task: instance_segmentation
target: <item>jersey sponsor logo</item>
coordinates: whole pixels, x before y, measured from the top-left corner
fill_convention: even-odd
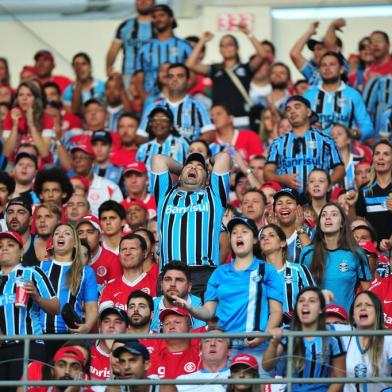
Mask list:
[[[107,269],[105,268],[107,267],[101,266],[97,268],[97,275],[100,277],[104,277],[107,273]]]
[[[362,378],[368,377],[367,376],[367,368],[365,364],[361,363],[359,363],[354,367],[354,371],[355,377]]]
[[[196,366],[193,362],[189,362],[184,365],[184,371],[188,373],[192,373],[196,371]]]
[[[345,261],[344,261],[339,264],[339,271],[342,272],[348,272],[349,270],[349,264]]]
[[[385,304],[392,303],[392,300],[384,300],[384,302]]]
[[[392,317],[388,316],[385,312],[384,315],[384,320],[385,324],[387,324],[391,326],[392,326]]]
[[[209,205],[207,204],[198,204],[196,205],[191,205],[187,207],[179,207],[171,205],[168,205],[165,211],[167,215],[168,214],[183,214],[193,212],[208,212],[209,210]]]
[[[333,114],[326,114],[318,113],[319,119],[322,123],[331,123],[329,124],[335,123],[340,121],[344,123],[348,122],[349,120],[349,116],[347,115],[335,113]]]
[[[98,369],[91,365],[90,366],[90,375],[91,375],[93,379],[95,375],[95,377],[101,379],[105,379],[110,378],[110,371],[108,368]]]
[[[291,169],[293,165],[294,166],[309,165],[313,165],[317,167],[320,166],[321,168],[321,162],[320,158],[294,158],[292,159],[286,159],[279,162],[278,165],[279,169]]]
[[[5,294],[1,296],[0,297],[0,307],[4,306],[8,304],[14,304],[15,302],[15,298],[16,294],[14,293],[10,294]]]

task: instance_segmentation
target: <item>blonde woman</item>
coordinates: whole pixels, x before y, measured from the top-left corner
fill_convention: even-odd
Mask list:
[[[97,304],[98,292],[95,273],[91,267],[83,264],[82,258],[80,241],[76,231],[72,225],[60,223],[55,228],[53,234],[53,250],[54,254],[53,259],[47,259],[41,262],[41,267],[51,282],[60,301],[60,308],[64,312],[64,305],[76,314],[79,321],[75,323],[74,328],[69,328],[63,319],[62,315],[50,316],[45,312],[41,312],[41,320],[45,333],[88,333],[95,324],[98,316],[98,309]],[[63,341],[48,341],[47,350],[48,357],[56,351]]]

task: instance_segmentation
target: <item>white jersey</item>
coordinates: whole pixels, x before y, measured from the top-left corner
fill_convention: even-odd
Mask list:
[[[230,377],[230,369],[225,368],[218,372],[210,372],[202,369],[199,371],[193,373],[181,375],[176,379],[182,380],[186,380],[201,379],[205,380],[220,379],[226,379]],[[205,384],[203,385],[176,385],[177,391],[180,392],[225,392],[227,386],[223,384]]]
[[[358,336],[353,336],[351,337],[344,337],[346,348],[347,346],[346,369],[347,377],[352,377],[365,378],[374,376],[372,364],[368,353],[365,353],[360,346]],[[392,336],[384,336],[383,352],[379,361],[378,360],[379,370],[379,376],[390,376],[392,372]],[[386,390],[387,388],[391,388],[391,384],[383,383],[379,383],[375,384],[371,383],[367,384],[361,384],[345,384],[344,392],[380,392]]]

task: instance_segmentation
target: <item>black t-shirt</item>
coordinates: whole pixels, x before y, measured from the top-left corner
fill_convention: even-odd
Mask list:
[[[236,118],[237,117],[245,116],[249,114],[249,106],[248,108],[242,95],[231,79],[225,71],[225,66],[221,63],[216,64],[211,64],[208,75],[212,80],[213,84],[212,89],[212,97],[213,105],[220,104],[225,104]],[[247,92],[249,92],[250,84],[255,71],[251,67],[249,62],[245,64],[236,64],[232,70],[244,87]]]
[[[34,245],[35,235],[31,234],[30,237],[30,242],[29,247],[23,255],[22,260],[22,264],[25,266],[38,266],[40,265],[40,261],[37,257],[35,251]]]
[[[358,199],[356,205],[356,215],[364,217],[371,223],[377,234],[377,239],[378,241],[389,238],[392,234],[392,213],[386,208],[386,202],[389,196],[392,192],[392,182],[384,189],[380,187],[375,180],[369,188],[366,184],[360,188]]]

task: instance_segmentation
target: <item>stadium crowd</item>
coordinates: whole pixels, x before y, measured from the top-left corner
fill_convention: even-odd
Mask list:
[[[24,344],[16,335],[69,334],[70,340],[31,341],[28,380],[57,380],[222,379],[222,384],[200,385],[131,386],[57,387],[27,387],[30,392],[59,391],[284,391],[284,385],[225,385],[226,378],[286,377],[287,340],[282,334],[286,328],[295,331],[392,329],[392,280],[391,265],[392,227],[392,61],[388,34],[375,30],[359,40],[358,53],[345,57],[342,46],[344,19],[332,20],[322,40],[317,40],[318,22],[312,22],[290,50],[291,60],[304,77],[294,82],[287,64],[276,61],[274,43],[256,37],[243,23],[238,25],[239,32],[253,45],[254,55],[244,62],[240,61],[240,41],[232,34],[224,34],[219,43],[221,62],[208,65],[202,60],[213,36],[209,31],[183,39],[175,35],[177,24],[172,8],[149,0],[136,0],[136,16],[121,23],[106,54],[107,80],[96,79],[90,54],[81,51],[72,57],[73,77],[56,75],[54,55],[47,49],[36,52],[33,65],[22,67],[19,86],[10,86],[11,63],[0,57],[0,123],[1,127],[0,182],[0,333],[6,337],[0,343],[0,380],[21,380]],[[295,338],[293,368],[296,377],[366,377],[392,375],[392,336]],[[292,391],[388,391],[392,383],[295,384]],[[160,340],[159,333],[212,332],[222,335],[218,338]],[[267,331],[272,338],[228,339],[223,332]],[[84,341],[72,340],[73,334],[98,333],[113,334],[113,339]],[[115,72],[113,65],[122,50],[123,72]],[[155,334],[153,339],[132,339],[134,333]],[[128,333],[129,340],[116,340],[116,334]],[[306,45],[313,55],[310,60],[303,56]]]

